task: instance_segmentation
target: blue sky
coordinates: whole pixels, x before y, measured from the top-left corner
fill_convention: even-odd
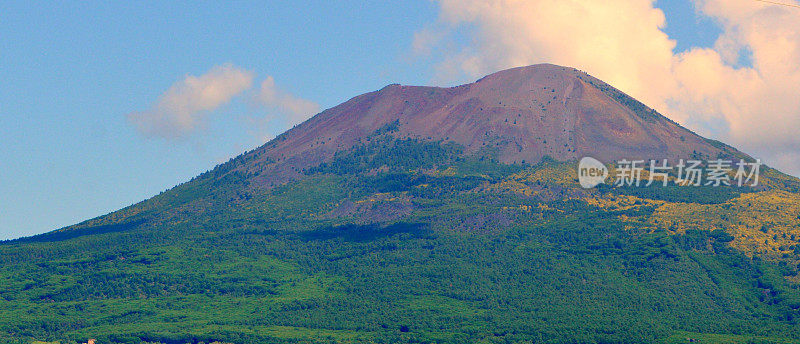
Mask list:
[[[389,83],[430,84],[435,81],[437,59],[413,54],[411,48],[415,33],[436,22],[441,10],[437,3],[426,1],[379,2],[346,1],[280,2],[232,2],[223,7],[210,2],[52,2],[6,1],[0,3],[0,169],[0,240],[40,233],[101,215],[152,196],[213,167],[220,162],[263,143],[248,131],[247,117],[267,115],[270,110],[253,106],[240,97],[212,111],[203,130],[183,140],[168,140],[142,136],[124,117],[128,113],[147,110],[170,86],[189,75],[199,75],[218,65],[230,63],[253,73],[256,85],[269,75],[285,91],[328,108],[358,94],[378,89]],[[714,20],[697,15],[689,0],[657,1],[667,16],[666,34],[677,41],[677,52],[696,46],[710,47],[721,32]],[[287,129],[280,122],[273,122],[267,129],[273,136]]]

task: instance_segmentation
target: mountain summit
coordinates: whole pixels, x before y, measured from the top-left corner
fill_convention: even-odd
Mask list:
[[[709,141],[684,128],[615,88],[579,70],[550,64],[541,64],[501,71],[487,76],[473,83],[447,88],[416,86],[389,85],[380,90],[355,97],[315,116],[252,153],[260,157],[247,170],[264,172],[261,180],[273,183],[297,175],[297,171],[316,165],[330,158],[335,152],[349,149],[376,131],[389,126],[396,130],[394,136],[458,143],[469,153],[491,150],[502,163],[536,163],[546,156],[563,161],[589,156],[608,162],[623,159],[674,159],[692,157],[713,157],[736,154],[735,150]]]

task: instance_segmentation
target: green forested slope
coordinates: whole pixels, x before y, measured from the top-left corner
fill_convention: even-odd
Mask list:
[[[0,339],[10,343],[38,340],[69,342],[97,338],[99,343],[191,343],[219,341],[237,343],[312,342],[602,343],[701,342],[800,342],[800,292],[796,283],[800,247],[778,235],[795,233],[800,219],[791,220],[792,207],[784,205],[764,232],[766,248],[780,241],[783,249],[775,251],[742,248],[749,238],[725,211],[747,196],[748,202],[763,202],[752,196],[777,190],[741,190],[732,188],[637,190],[606,188],[589,191],[579,189],[570,174],[574,164],[549,161],[536,165],[504,165],[492,161],[492,150],[466,157],[459,145],[395,138],[381,131],[356,149],[337,155],[332,161],[305,172],[304,178],[270,190],[249,186],[249,176],[236,171],[244,156],[147,201],[70,228],[0,245]],[[699,209],[722,216],[711,224],[663,222],[664,215]],[[787,186],[795,182],[783,180],[782,201],[800,206]]]

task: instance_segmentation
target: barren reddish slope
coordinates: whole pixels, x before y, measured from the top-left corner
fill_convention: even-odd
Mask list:
[[[560,160],[578,159],[584,156],[591,156],[607,162],[624,158],[673,159],[695,156],[714,157],[732,149],[711,143],[599,80],[573,68],[542,64],[506,70],[489,75],[473,83],[449,88],[391,85],[380,90],[355,97],[342,104],[324,111],[254,151],[245,169],[261,172],[258,178],[264,185],[284,181],[298,174],[298,170],[319,164],[339,150],[347,149],[383,126],[398,121],[397,136],[436,140],[453,141],[464,146],[468,152],[475,152],[485,147],[496,147],[502,162],[536,162],[547,156]]]

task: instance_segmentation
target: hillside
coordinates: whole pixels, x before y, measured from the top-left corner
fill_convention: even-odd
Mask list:
[[[0,340],[16,344],[40,340],[74,342],[95,338],[101,343],[207,343],[215,341],[238,343],[575,343],[674,343],[697,342],[748,343],[800,343],[800,181],[765,166],[759,187],[579,187],[576,160],[588,155],[609,163],[619,159],[751,158],[729,146],[700,137],[603,82],[575,69],[551,65],[537,65],[498,72],[466,85],[448,88],[391,85],[330,108],[260,147],[149,200],[67,228],[0,244]]]

